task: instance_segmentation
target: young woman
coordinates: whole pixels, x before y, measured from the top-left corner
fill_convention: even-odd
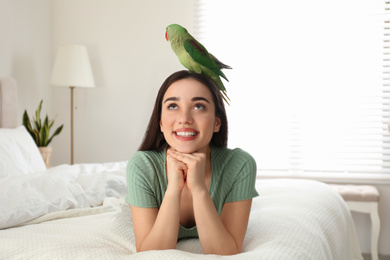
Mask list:
[[[227,119],[222,97],[216,85],[207,77],[185,71],[179,71],[167,78],[160,88],[146,133],[138,152],[130,160],[127,167],[128,195],[126,199],[131,208],[137,251],[168,249],[175,249],[178,239],[194,237],[198,237],[204,253],[225,255],[241,253],[248,222],[252,199],[259,194],[255,191],[256,163],[249,154],[240,149],[227,149]]]

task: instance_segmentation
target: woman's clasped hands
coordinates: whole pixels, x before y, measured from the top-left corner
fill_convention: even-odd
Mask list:
[[[207,190],[205,181],[206,163],[206,154],[202,153],[183,153],[169,149],[167,151],[167,169],[168,187],[174,187],[181,191],[187,184],[187,188],[193,193],[197,191],[202,191]]]

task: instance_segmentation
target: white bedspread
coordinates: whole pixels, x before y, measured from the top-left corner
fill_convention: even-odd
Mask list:
[[[62,165],[53,168],[47,171],[31,174],[0,178],[0,229],[19,225],[48,213],[63,210],[75,208],[92,207],[101,205],[104,199],[111,196],[118,197],[125,196],[127,191],[125,172],[126,162],[118,162],[116,163],[94,164]]]
[[[125,162],[118,167],[110,164],[103,166],[93,165],[61,166],[62,170],[54,169],[47,173],[39,173],[20,179],[16,178],[0,183],[0,215],[2,228],[9,227],[0,231],[0,259],[161,259],[211,259],[222,258],[245,259],[352,259],[362,259],[352,219],[344,202],[336,192],[325,184],[316,181],[283,179],[265,180],[258,180],[257,187],[260,196],[254,199],[247,233],[243,247],[243,253],[235,256],[225,256],[203,255],[198,238],[179,241],[176,250],[154,251],[135,253],[135,245],[130,208],[123,200],[126,193]],[[16,227],[9,226],[24,225]]]

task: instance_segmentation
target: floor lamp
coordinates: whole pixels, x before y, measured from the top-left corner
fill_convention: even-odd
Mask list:
[[[83,87],[92,88],[95,86],[92,72],[86,47],[82,45],[67,45],[60,47],[57,53],[53,68],[51,74],[50,84],[53,86],[65,86],[70,88],[71,92],[71,161],[73,165],[74,161],[73,124],[73,113],[74,109],[73,102],[73,93],[75,87]]]

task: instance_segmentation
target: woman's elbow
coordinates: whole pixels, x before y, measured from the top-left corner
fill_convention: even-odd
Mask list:
[[[143,252],[153,250],[163,250],[176,249],[176,244],[174,245],[169,245],[156,244],[152,245],[148,245],[150,246],[144,245],[136,246],[136,251],[139,252]]]
[[[219,250],[210,250],[210,252],[204,252],[204,254],[224,255],[226,256],[239,254],[243,251],[242,250],[241,248],[231,247],[227,247]]]

